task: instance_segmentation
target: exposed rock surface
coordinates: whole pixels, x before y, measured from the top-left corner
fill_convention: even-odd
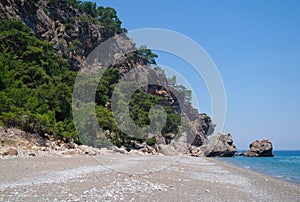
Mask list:
[[[5,148],[0,148],[0,155],[7,156],[7,155],[10,156],[17,156],[18,154],[18,153],[17,149],[10,147],[3,147]]]
[[[214,124],[213,123],[210,117],[203,113],[199,115],[198,116],[196,119],[188,119],[191,121],[192,129],[193,131],[196,135],[192,143],[192,145],[196,146],[200,146],[208,143],[207,137],[211,135],[213,132],[216,125]],[[184,114],[188,114],[190,113],[186,113]]]
[[[249,146],[250,149],[244,154],[244,156],[251,157],[272,157],[274,156],[273,151],[273,147],[271,142],[267,139],[260,140],[262,141],[257,140],[251,143]]]
[[[104,31],[104,27],[98,22],[89,21],[88,23],[83,19],[88,19],[87,15],[71,5],[66,2],[68,1],[57,1],[55,4],[45,0],[36,1],[26,0],[5,0],[0,2],[0,19],[15,19],[22,20],[32,31],[36,36],[53,44],[59,55],[63,56],[68,59],[72,68],[77,69],[84,58],[105,39],[103,35]],[[77,49],[71,48],[75,44],[75,40],[82,44]]]
[[[190,144],[188,142],[187,135],[188,134],[184,133],[179,136],[177,136],[168,144],[162,144],[158,145],[159,150],[158,151],[163,154],[166,155],[175,155],[184,154],[188,154],[188,149],[190,146]]]
[[[229,133],[225,134],[219,134],[215,135],[210,138],[208,143],[203,145],[199,147],[193,146],[189,148],[189,151],[192,156],[202,157],[206,156],[207,157],[217,157],[215,156],[222,157],[230,157],[234,155],[237,150],[235,145],[234,145],[232,137]]]
[[[113,145],[111,148],[95,148],[85,145],[78,145],[72,140],[66,141],[68,140],[55,139],[50,136],[44,138],[36,134],[31,134],[15,128],[10,128],[0,127],[0,139],[1,143],[0,148],[0,157],[18,157],[22,158],[31,157],[41,156],[58,155],[66,156],[75,155],[85,155],[94,156],[98,154],[106,154],[115,153],[139,155],[162,155],[158,153],[159,149],[157,145],[150,146],[144,143],[142,144],[136,144],[135,147],[128,151],[128,148],[123,147],[119,148]]]
[[[222,157],[230,157],[234,155],[237,150],[236,147],[233,142],[232,136],[228,133],[229,134],[219,134],[215,136],[212,136],[210,140],[209,139],[209,144],[212,148],[212,150],[208,156],[209,157],[219,156]]]
[[[19,156],[21,153],[21,157],[36,156],[48,154],[67,155],[73,155],[77,154],[86,155],[95,155],[101,152],[101,149],[94,148],[84,145],[78,145],[71,140],[69,142],[58,139],[53,139],[55,138],[49,136],[44,138],[37,134],[31,134],[15,128],[10,128],[0,127],[0,139],[1,143],[0,148],[0,156]]]

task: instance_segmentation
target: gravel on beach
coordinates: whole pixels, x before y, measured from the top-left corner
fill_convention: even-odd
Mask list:
[[[112,154],[103,154],[92,157],[80,155],[66,156],[46,156],[27,158],[0,159],[0,201],[290,201],[300,201],[300,185],[277,179],[210,158],[199,158],[184,156],[147,156]]]

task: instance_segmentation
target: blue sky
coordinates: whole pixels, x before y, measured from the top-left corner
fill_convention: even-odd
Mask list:
[[[275,149],[300,149],[300,131],[298,127],[300,123],[300,78],[300,1],[294,0],[281,1],[271,0],[219,1],[211,0],[207,1],[195,0],[186,1],[156,0],[149,1],[133,0],[122,1],[118,0],[98,0],[96,4],[112,7],[116,9],[124,27],[129,30],[145,28],[156,28],[169,29],[183,34],[191,38],[204,48],[216,64],[221,76],[226,90],[227,106],[226,122],[223,131],[232,134],[238,149],[246,149],[252,141],[266,137],[272,141]],[[173,68],[184,76],[184,77],[194,89],[198,99],[200,110],[209,114],[211,110],[209,93],[201,78],[194,79],[192,73],[186,73],[185,69],[190,69],[189,65],[179,59],[164,53],[159,53],[158,63]]]

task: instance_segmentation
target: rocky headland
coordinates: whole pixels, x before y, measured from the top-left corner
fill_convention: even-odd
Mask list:
[[[110,129],[108,124],[104,125],[105,130],[100,134],[93,135],[94,141],[86,146],[79,142],[78,136],[69,134],[75,134],[72,120],[67,119],[66,113],[71,114],[71,103],[62,95],[62,108],[54,112],[55,116],[48,119],[56,119],[55,127],[63,125],[63,129],[39,130],[43,128],[52,128],[48,126],[31,127],[39,124],[29,122],[42,116],[29,117],[26,124],[20,123],[28,114],[17,113],[1,118],[4,126],[0,128],[1,147],[1,155],[19,155],[24,151],[30,156],[36,156],[39,152],[65,154],[84,154],[95,155],[103,147],[103,143],[96,138],[105,136],[105,142],[112,142],[106,150],[127,154],[152,154],[173,155],[184,154],[199,157],[232,157],[237,151],[230,133],[212,135],[216,126],[207,114],[198,112],[186,98],[187,90],[178,90],[158,67],[154,68],[150,65],[155,64],[155,55],[148,50],[140,52],[133,41],[126,36],[126,29],[121,27],[121,22],[118,18],[114,9],[102,7],[97,8],[95,4],[90,2],[84,3],[77,1],[68,1],[40,0],[35,2],[28,0],[6,0],[0,2],[0,20],[17,20],[22,22],[30,29],[30,33],[40,40],[50,43],[57,56],[67,62],[71,71],[76,73],[80,70],[88,72],[96,72],[100,69],[87,69],[82,68],[86,58],[95,48],[106,40],[120,34],[124,35],[118,38],[110,49],[113,60],[111,67],[118,70],[118,74],[122,77],[135,67],[135,72],[144,75],[140,78],[145,85],[142,89],[145,93],[155,96],[159,104],[169,110],[173,119],[168,121],[170,126],[164,130],[169,132],[148,133],[142,141],[132,138],[116,139],[125,135],[118,132],[113,125]],[[271,143],[266,140],[253,142],[245,156],[273,156]],[[100,98],[97,104],[103,107],[106,116],[102,122],[114,122],[108,115],[111,111],[111,100]],[[180,123],[172,124],[180,117],[184,126],[178,127]],[[4,107],[0,113],[9,111],[5,103]],[[126,50],[133,50],[130,54],[121,54]],[[155,81],[157,85],[146,85],[146,84]],[[10,119],[19,115],[21,120]],[[134,75],[129,79],[136,80]],[[68,92],[70,97],[71,87]],[[29,111],[26,108],[21,110]],[[112,90],[109,85],[108,90]],[[14,29],[21,26],[17,25]],[[65,126],[66,121],[69,125]],[[66,109],[65,113],[61,111]]]
[[[134,68],[138,72],[141,67],[145,67],[142,72],[143,76],[142,80],[146,84],[155,79],[157,85],[145,85],[141,90],[158,100],[158,104],[169,111],[168,124],[163,133],[148,133],[143,140],[137,140],[133,138],[129,138],[107,123],[112,121],[107,114],[111,113],[110,99],[100,97],[97,104],[107,116],[103,120],[105,130],[100,134],[89,134],[94,138],[92,143],[81,142],[95,148],[103,148],[103,142],[112,142],[116,151],[123,153],[142,153],[174,155],[181,153],[197,156],[231,156],[235,150],[231,140],[227,140],[227,136],[214,138],[210,142],[208,137],[212,135],[215,127],[210,117],[204,113],[199,113],[185,97],[189,92],[184,88],[171,85],[163,71],[155,69],[150,65],[155,64],[155,55],[148,50],[138,50],[132,40],[125,36],[117,39],[115,45],[111,49],[114,60],[111,67],[118,70],[118,72],[113,71],[114,75],[123,77],[127,73]],[[112,8],[96,7],[95,3],[81,3],[77,1],[66,1],[42,0],[34,2],[27,0],[6,0],[0,2],[0,20],[18,20],[25,24],[36,38],[51,44],[56,55],[68,63],[70,72],[66,74],[77,72],[83,67],[85,59],[95,48],[106,40],[119,34],[126,33],[126,29],[121,27],[121,22]],[[71,115],[71,104],[65,96],[70,96],[71,87],[62,98],[56,102],[62,102],[59,110],[53,111],[54,117],[48,113],[44,115],[28,113],[27,106],[32,104],[30,102],[20,108],[20,112],[12,112],[12,115],[7,114],[7,108],[3,109],[4,115],[3,122],[4,128],[1,128],[1,135],[5,145],[13,139],[7,137],[13,133],[16,139],[14,146],[21,149],[36,150],[51,150],[70,153],[81,153],[75,142],[79,143],[78,137],[71,135],[76,133],[71,119],[67,117]],[[38,120],[39,125],[34,122],[44,116],[56,121],[53,126],[49,126],[50,121]],[[13,21],[12,29],[20,29],[21,25]],[[125,49],[134,51],[130,54],[122,54]],[[179,116],[186,125],[180,127]],[[98,136],[105,137],[105,141],[99,141]],[[105,88],[111,91],[111,87],[106,84]],[[99,71],[92,68],[86,72]],[[43,58],[39,63],[47,64]],[[145,116],[143,124],[149,119]],[[25,140],[29,142],[24,149]],[[73,78],[62,78],[62,81],[67,80]],[[3,154],[12,153],[4,150]],[[57,107],[49,105],[49,109]],[[35,137],[34,141],[28,137]],[[197,149],[202,150],[196,154]],[[11,96],[9,91],[6,96]],[[58,78],[54,75],[53,80]],[[118,82],[117,79],[111,82]],[[141,114],[148,113],[141,111]],[[21,137],[21,142],[17,143]],[[84,72],[85,68],[80,70]],[[47,69],[47,65],[43,68]],[[49,125],[41,125],[44,123]],[[142,108],[140,110],[147,110]]]

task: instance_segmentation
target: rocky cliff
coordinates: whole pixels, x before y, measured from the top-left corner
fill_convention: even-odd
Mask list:
[[[114,27],[109,27],[95,16],[92,14],[95,4],[87,4],[86,7],[90,5],[90,10],[79,4],[78,1],[68,1],[62,0],[58,1],[50,0],[41,0],[37,1],[27,0],[4,0],[0,2],[0,19],[15,19],[22,20],[38,38],[50,42],[54,47],[58,54],[68,60],[72,69],[79,69],[81,63],[90,52],[102,42],[116,34],[126,31],[120,27],[121,23],[112,10],[107,9],[107,15],[112,15],[111,22],[107,23],[115,23]]]
[[[121,22],[118,18],[114,9],[101,7],[96,7],[96,3],[86,2],[59,0],[41,0],[37,1],[27,0],[4,0],[0,2],[0,19],[15,19],[20,20],[26,24],[37,38],[51,43],[58,56],[68,62],[72,71],[78,71],[87,57],[93,49],[106,40],[118,34],[126,32],[121,26]],[[117,57],[112,67],[118,69],[122,77],[131,69],[143,66],[148,70],[143,72],[145,83],[154,78],[158,83],[155,85],[146,85],[141,89],[146,93],[160,97],[159,104],[172,109],[170,113],[180,115],[183,119],[184,123],[178,135],[172,133],[167,131],[163,134],[155,134],[148,138],[156,138],[155,142],[146,146],[137,146],[138,143],[126,145],[125,151],[128,151],[135,147],[142,149],[148,148],[149,150],[149,145],[153,148],[157,151],[162,150],[167,151],[188,153],[188,148],[192,146],[199,147],[208,143],[208,136],[212,134],[215,126],[210,117],[203,113],[199,114],[197,110],[192,107],[190,103],[184,100],[184,94],[176,89],[168,83],[166,76],[162,71],[158,71],[150,66],[155,63],[153,56],[146,58],[138,52],[132,41],[125,37],[124,40],[129,40],[135,51],[134,53]],[[107,100],[103,105],[110,110],[110,104]],[[108,136],[117,136],[111,131],[107,131]]]

